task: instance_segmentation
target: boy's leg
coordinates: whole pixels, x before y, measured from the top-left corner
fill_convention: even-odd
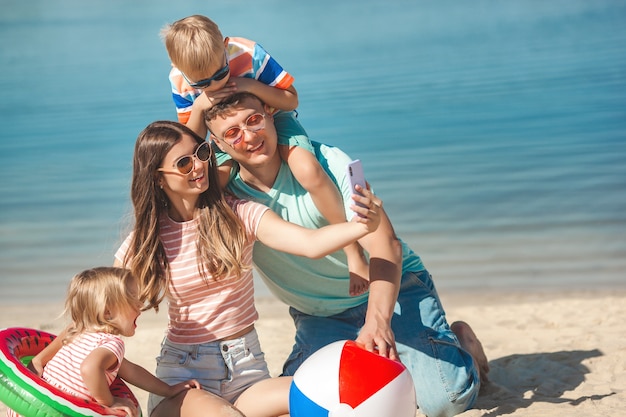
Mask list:
[[[338,188],[321,166],[314,153],[313,148],[306,132],[295,116],[294,112],[278,112],[274,117],[275,124],[278,138],[279,152],[282,159],[287,162],[295,178],[311,195],[313,202],[324,217],[332,224],[340,223],[346,221],[343,205],[343,200]]]
[[[479,373],[469,352],[462,348],[457,337],[446,321],[444,311],[429,273],[425,270],[416,274],[410,272],[403,275],[398,300],[392,321],[392,327],[401,361],[412,374],[416,391],[417,402],[421,412],[429,416],[451,416],[459,414],[472,406],[478,394],[480,383]]]
[[[279,151],[281,156],[288,164],[295,178],[310,194],[313,202],[323,216],[332,224],[338,224],[346,221],[342,197],[336,185],[330,178],[319,163],[314,154],[303,148],[295,146],[289,148],[285,145],[279,145]],[[366,291],[369,285],[369,266],[360,246],[355,242],[344,248],[348,262],[350,274],[349,294],[353,295],[359,295]]]
[[[340,223],[346,221],[343,205],[343,199],[337,187],[321,166],[315,157],[313,148],[306,132],[297,119],[295,111],[289,112],[279,111],[274,116],[274,122],[278,136],[279,150],[282,159],[287,162],[294,176],[298,181],[311,195],[313,202],[324,217],[332,224]],[[355,243],[344,248],[347,257],[350,274],[349,294],[358,295],[366,291],[369,286],[369,265],[359,244]]]

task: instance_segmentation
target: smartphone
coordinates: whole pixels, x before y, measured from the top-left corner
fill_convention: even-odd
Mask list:
[[[356,185],[360,185],[364,189],[366,189],[366,184],[361,161],[357,159],[352,161],[348,163],[347,168],[347,175],[350,185],[353,194],[362,194],[357,192],[355,188]],[[366,207],[360,203],[355,203],[359,206]]]

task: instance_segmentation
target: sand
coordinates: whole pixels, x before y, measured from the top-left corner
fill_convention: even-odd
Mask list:
[[[449,321],[464,320],[470,323],[481,340],[490,362],[490,382],[484,385],[474,409],[462,413],[461,417],[496,416],[560,416],[564,417],[623,416],[626,412],[626,289],[622,288],[617,290],[527,293],[516,292],[479,294],[440,293]],[[257,327],[271,372],[276,376],[292,344],[293,328],[285,306],[270,296],[258,300],[257,305],[260,315]],[[166,321],[165,313],[147,312],[140,317],[136,336],[127,340],[127,358],[152,371]],[[63,326],[63,321],[56,318],[61,309],[60,303],[47,305],[0,307],[0,327],[33,327],[56,333]],[[147,398],[147,394],[136,388],[136,394],[144,411]],[[5,406],[0,403],[0,413],[4,414]]]

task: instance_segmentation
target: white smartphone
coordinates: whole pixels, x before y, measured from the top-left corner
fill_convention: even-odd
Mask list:
[[[347,168],[347,175],[350,185],[353,194],[362,194],[357,192],[355,188],[356,185],[360,185],[364,189],[366,189],[366,184],[362,165],[361,161],[357,159],[352,161],[348,163]],[[366,207],[360,203],[355,203],[359,206]]]

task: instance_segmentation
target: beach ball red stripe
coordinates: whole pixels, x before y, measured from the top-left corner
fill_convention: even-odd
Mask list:
[[[392,363],[387,359],[360,347],[353,341],[347,341],[344,345],[341,354],[339,373],[339,398],[341,403],[349,404],[354,409],[374,394],[403,372],[405,368],[401,363],[397,362]]]

